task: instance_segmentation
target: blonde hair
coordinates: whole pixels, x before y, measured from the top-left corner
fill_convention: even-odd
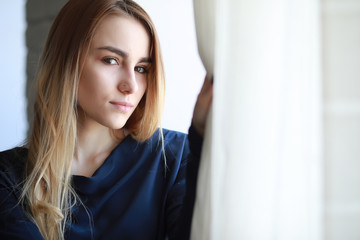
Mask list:
[[[28,161],[26,167],[26,177],[22,194],[22,198],[27,211],[45,239],[63,239],[65,230],[66,222],[70,220],[71,206],[75,203],[77,196],[71,186],[71,162],[74,155],[77,138],[77,87],[81,75],[83,59],[87,56],[90,44],[97,28],[102,20],[110,14],[121,14],[133,17],[142,23],[149,32],[151,49],[150,54],[152,61],[147,80],[147,89],[137,108],[124,126],[135,140],[144,141],[154,134],[160,123],[164,103],[165,87],[163,65],[158,37],[154,26],[150,18],[142,8],[131,0],[104,0],[100,1],[86,0],[70,0],[62,9],[56,18],[50,30],[39,66],[37,75],[38,85],[34,109],[34,121],[29,143]]]

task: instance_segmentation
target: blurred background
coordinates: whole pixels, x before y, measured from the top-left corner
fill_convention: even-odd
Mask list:
[[[324,191],[323,210],[324,240],[360,240],[360,70],[360,0],[320,0],[320,27],[322,59],[323,131],[323,185]],[[37,62],[49,27],[54,17],[65,2],[64,0],[0,0],[0,29],[1,33],[0,44],[0,116],[0,151],[19,145],[25,140],[28,127],[28,119],[32,118],[27,106],[33,95],[33,78]],[[197,53],[192,4],[191,0],[140,0],[139,2],[152,17],[158,30],[163,51],[167,80],[167,98],[163,123],[164,127],[186,132],[191,120],[192,110],[205,73]]]
[[[26,90],[26,54],[27,54],[25,33],[26,29],[25,6],[26,0],[20,0],[14,1],[4,0],[0,2],[0,29],[1,33],[0,44],[0,80],[1,84],[0,91],[0,113],[1,111],[0,126],[1,135],[0,142],[0,150],[4,150],[11,147],[18,145],[25,139],[27,128],[26,103],[25,88]]]
[[[324,150],[324,189],[325,235],[326,239],[342,239],[351,240],[360,239],[360,113],[360,0],[321,0],[322,37],[323,89],[324,113],[324,136],[323,140]]]

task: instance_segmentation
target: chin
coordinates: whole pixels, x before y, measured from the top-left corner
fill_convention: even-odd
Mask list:
[[[113,130],[115,130],[122,129],[125,125],[126,121],[125,123],[120,123],[122,124],[117,123],[111,124],[107,127]]]
[[[103,119],[102,124],[103,125],[110,129],[115,130],[117,130],[123,128],[127,122],[129,118],[130,117],[124,116],[120,116],[122,117],[115,117],[111,118]]]

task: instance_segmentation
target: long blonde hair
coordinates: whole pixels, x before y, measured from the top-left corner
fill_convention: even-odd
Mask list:
[[[124,126],[135,140],[142,141],[147,139],[155,132],[159,125],[163,109],[165,89],[163,65],[158,37],[154,26],[150,18],[142,8],[131,0],[70,0],[62,9],[56,18],[50,30],[39,66],[37,77],[38,82],[37,93],[34,108],[34,120],[31,135],[29,141],[29,148],[25,183],[23,188],[22,197],[27,211],[45,239],[63,239],[66,223],[71,217],[71,206],[75,203],[77,196],[71,185],[71,162],[74,155],[77,139],[77,89],[82,69],[83,59],[87,56],[90,44],[97,28],[102,20],[110,14],[121,14],[133,17],[142,23],[149,32],[150,40],[152,64],[148,74],[147,89],[138,106]]]

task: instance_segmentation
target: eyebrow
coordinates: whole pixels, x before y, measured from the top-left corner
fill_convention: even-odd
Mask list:
[[[124,51],[120,49],[109,46],[105,46],[103,47],[99,47],[98,50],[106,50],[114,53],[126,59],[129,57],[129,54]],[[142,57],[144,58],[140,58],[139,63],[150,63],[152,62],[151,58],[147,57]]]

